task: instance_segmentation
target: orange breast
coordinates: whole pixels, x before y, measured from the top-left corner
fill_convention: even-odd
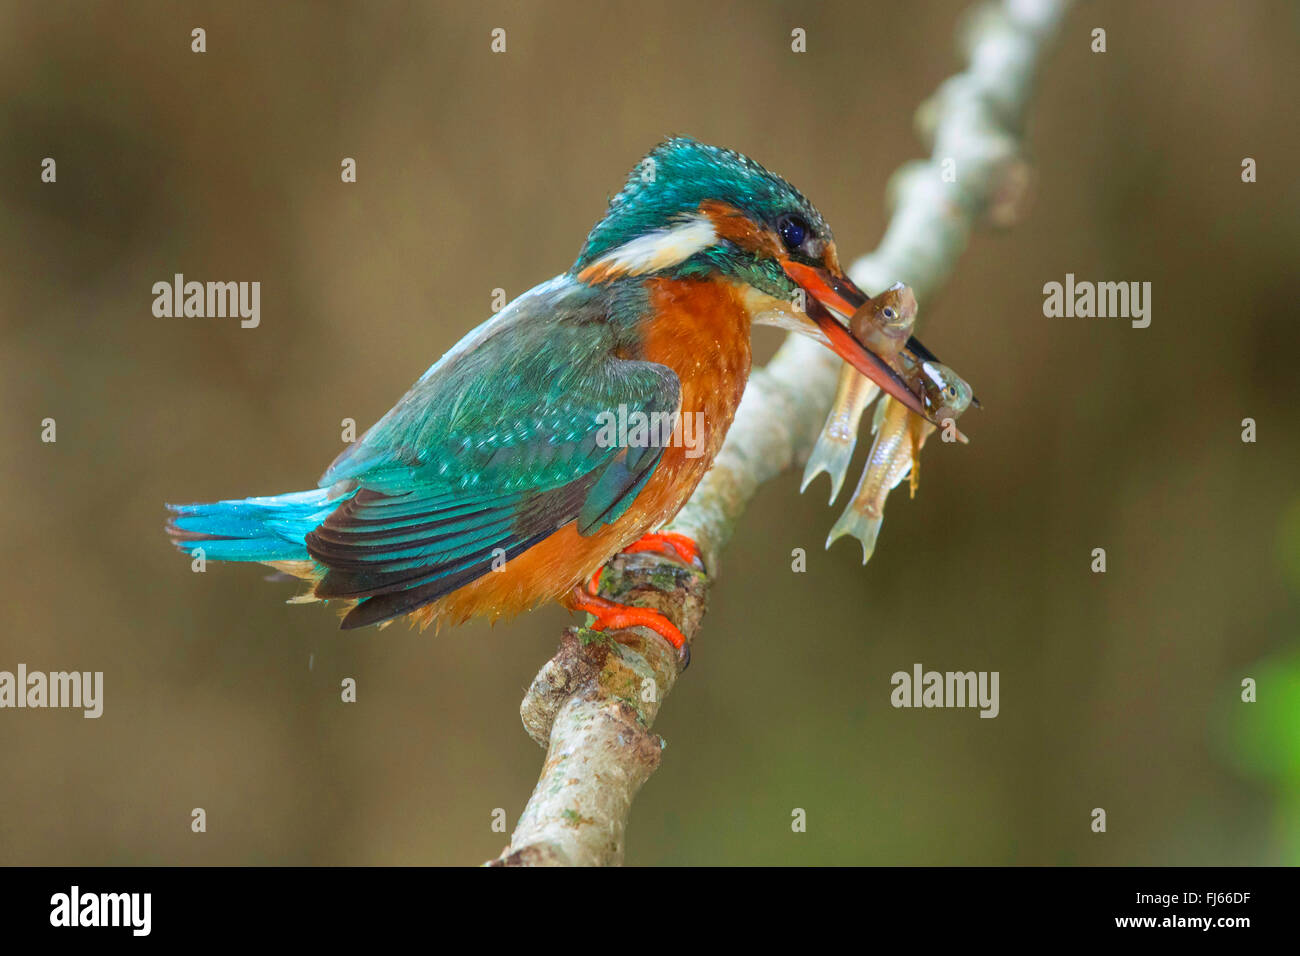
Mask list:
[[[713,461],[733,420],[751,369],[750,317],[734,286],[714,281],[691,282],[658,280],[650,284],[653,320],[646,324],[643,357],[673,369],[680,379],[682,391],[681,415],[695,433],[699,448],[668,447],[650,482],[629,511],[641,514],[641,534],[664,523],[681,509]]]

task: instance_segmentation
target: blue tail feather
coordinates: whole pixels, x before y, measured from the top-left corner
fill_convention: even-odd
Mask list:
[[[166,505],[173,515],[166,528],[177,547],[189,554],[201,547],[207,560],[259,562],[309,560],[304,538],[351,495],[346,494],[330,499],[328,489],[313,489],[308,491],[272,496],[183,505]]]

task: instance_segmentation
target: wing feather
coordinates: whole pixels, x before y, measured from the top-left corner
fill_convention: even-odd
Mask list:
[[[586,536],[624,515],[661,460],[663,447],[626,447],[610,441],[603,415],[675,413],[680,405],[680,383],[673,371],[659,364],[619,357],[626,350],[625,334],[590,290],[547,285],[521,298],[437,363],[385,417],[340,456],[321,480],[322,488],[342,483],[356,491],[305,539],[309,554],[328,570],[315,589],[318,597],[357,600],[343,627],[356,627],[402,615],[490,573],[495,559],[512,559],[572,522]]]

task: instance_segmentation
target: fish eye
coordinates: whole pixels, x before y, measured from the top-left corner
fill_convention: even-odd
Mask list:
[[[954,385],[950,385],[947,390],[949,395],[955,398],[959,392]]]
[[[896,311],[891,307],[885,307],[882,311],[883,318],[891,321],[896,318]]]
[[[777,228],[782,241],[788,250],[793,251],[802,246],[808,235],[808,226],[802,219],[794,215],[785,215],[778,219]]]

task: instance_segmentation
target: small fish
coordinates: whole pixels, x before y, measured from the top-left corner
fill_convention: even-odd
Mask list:
[[[866,466],[850,503],[832,528],[826,542],[827,548],[841,536],[850,535],[857,538],[863,546],[863,565],[872,556],[883,519],[883,508],[889,492],[905,477],[912,466],[915,439],[909,422],[914,418],[922,424],[921,443],[934,427],[909,411],[905,406],[887,396],[877,408],[873,425],[875,436]]]
[[[900,354],[900,374],[909,387],[919,394],[925,409],[935,422],[942,424],[948,419],[956,420],[972,403],[974,398],[973,388],[949,367],[935,361],[926,361],[913,356],[907,351]],[[968,441],[965,436],[958,432],[959,437],[964,443]]]
[[[841,370],[835,398],[822,430],[806,465],[800,490],[801,494],[819,473],[826,472],[832,481],[830,504],[838,497],[852,456],[863,411],[880,392],[879,387],[846,363]],[[893,365],[911,335],[917,312],[917,302],[912,289],[900,282],[867,301],[855,313],[849,323],[852,335]],[[909,383],[914,392],[918,389]]]
[[[865,409],[880,392],[880,387],[845,363],[840,372],[835,399],[806,466],[800,490],[801,494],[820,472],[826,472],[832,481],[829,503],[834,503],[839,494],[854,451],[861,417]]]
[[[853,535],[863,544],[863,564],[872,556],[882,523],[884,505],[890,491],[908,476],[910,495],[914,497],[919,484],[920,450],[937,427],[952,428],[958,441],[969,441],[955,426],[956,419],[972,404],[979,405],[969,384],[910,337],[918,309],[913,289],[898,283],[870,300],[854,313],[849,324],[853,336],[889,363],[912,393],[919,397],[924,417],[887,395],[877,406],[872,427],[875,437],[868,460],[851,501],[832,529],[825,546],[844,535]],[[835,402],[805,473],[805,487],[818,470],[826,470],[832,477],[834,502],[851,457],[857,426],[865,402],[855,407],[851,381],[862,377],[848,365],[842,370]]]
[[[916,360],[904,353],[902,378],[921,395],[922,403],[932,420],[945,428],[952,427],[958,441],[969,444],[969,440],[955,425],[955,420],[973,403],[973,389],[950,368],[937,362]],[[935,426],[913,414],[910,425],[912,437],[912,467],[910,473],[909,496],[914,497],[919,484],[919,451],[925,439]]]
[[[832,529],[826,547],[840,536],[853,535],[863,544],[864,565],[873,553],[883,520],[883,509],[888,495],[904,477],[910,477],[909,490],[913,498],[919,483],[919,451],[937,427],[887,396],[877,408],[873,429],[876,435],[867,463],[852,500]],[[904,353],[901,369],[904,380],[921,395],[927,411],[946,428],[970,406],[974,395],[971,387],[948,367],[936,362],[914,359]],[[966,437],[957,431],[958,438],[966,442]]]
[[[899,282],[882,293],[870,299],[857,310],[850,320],[850,330],[856,339],[887,361],[893,363],[911,336],[917,313],[917,303],[913,290]]]

